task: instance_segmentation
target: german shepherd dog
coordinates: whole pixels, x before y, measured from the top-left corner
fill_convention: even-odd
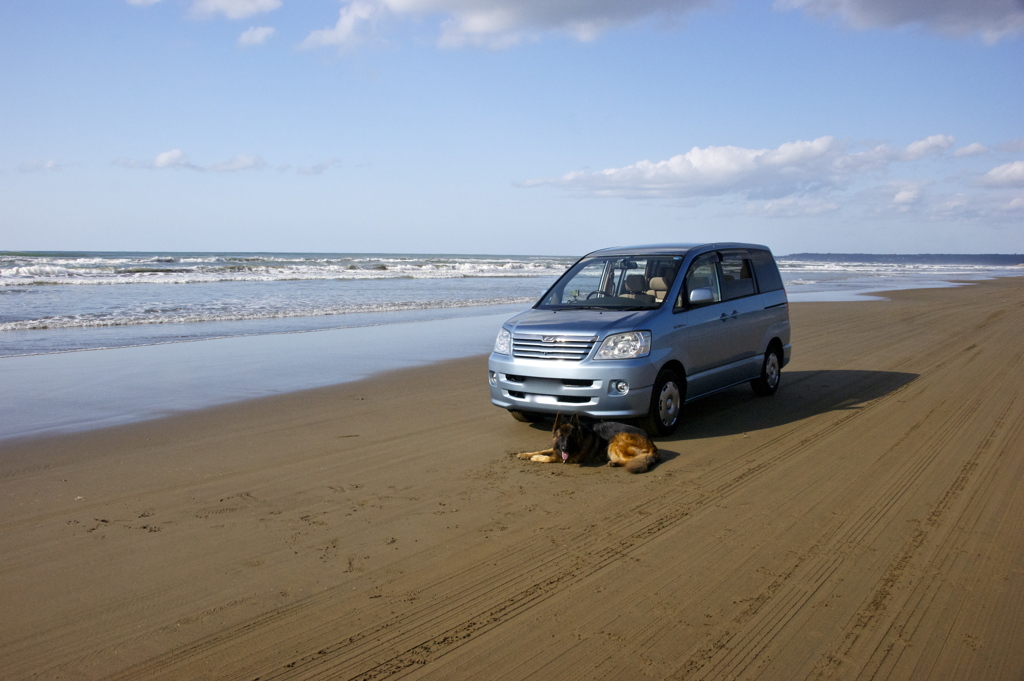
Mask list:
[[[582,464],[597,460],[604,452],[607,456],[609,466],[624,466],[629,473],[644,473],[659,461],[658,449],[641,428],[614,422],[591,423],[581,420],[576,414],[566,419],[559,413],[555,419],[552,434],[552,447],[538,452],[526,452],[516,455],[521,459],[547,463],[557,462]]]

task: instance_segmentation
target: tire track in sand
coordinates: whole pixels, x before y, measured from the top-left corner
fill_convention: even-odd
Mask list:
[[[849,556],[850,547],[867,545],[884,527],[896,507],[907,502],[908,494],[918,479],[934,462],[938,454],[938,445],[974,418],[984,398],[979,393],[973,400],[963,402],[957,413],[946,421],[943,427],[928,434],[920,449],[928,453],[908,460],[872,497],[872,502],[858,513],[831,524],[807,550],[800,552],[780,574],[720,631],[691,653],[673,678],[756,678],[761,670],[766,651],[780,633],[792,623],[810,602],[821,597],[820,591],[829,583]],[[901,560],[896,560],[873,594],[871,601],[876,612],[884,608],[892,581],[900,574]],[[881,457],[890,456],[913,436],[920,436],[920,421],[894,442]],[[961,489],[967,479],[959,475],[949,489]]]
[[[601,524],[601,535],[584,530],[558,547],[540,537],[529,545],[510,547],[454,577],[446,576],[421,588],[421,592],[444,594],[442,607],[424,597],[427,602],[340,638],[337,633],[349,613],[333,613],[331,601],[338,586],[127,669],[111,679],[150,678],[179,674],[178,669],[221,655],[225,647],[274,631],[275,648],[309,650],[267,674],[267,665],[274,657],[243,660],[239,673],[221,678],[277,679],[318,678],[380,679],[400,676],[485,633],[595,573],[688,518],[750,484],[771,469],[817,445],[819,441],[896,398],[911,382],[855,410],[830,413],[828,420],[814,426],[792,424],[771,439],[703,475],[690,490],[672,490],[641,503]],[[753,617],[789,577],[792,572],[780,576],[748,609]],[[800,439],[794,442],[792,432],[801,431]]]
[[[833,678],[844,663],[855,656],[858,647],[873,646],[867,663],[857,678],[879,678],[879,670],[893,667],[906,648],[930,603],[939,592],[932,585],[948,572],[940,565],[955,558],[955,551],[941,549],[943,545],[956,540],[960,533],[955,527],[943,522],[953,506],[983,465],[990,469],[1000,458],[999,453],[1007,454],[1013,442],[1019,443],[1024,435],[1024,421],[1017,420],[1004,446],[991,457],[993,445],[1008,419],[1018,412],[1019,391],[1015,391],[978,447],[962,465],[957,474],[921,525],[905,543],[855,617],[842,629],[845,633],[842,642],[822,658],[815,670],[814,678]],[[906,574],[911,565],[922,561],[928,563],[917,568],[912,592],[903,599],[904,605],[875,639],[869,640],[870,631],[885,614],[894,598],[897,585],[907,579]],[[936,534],[940,534],[938,548],[923,555],[925,544]]]
[[[294,679],[323,677],[372,679],[402,676],[510,620],[601,569],[697,513],[755,481],[766,472],[817,445],[823,439],[889,403],[918,381],[912,381],[856,409],[819,416],[820,423],[782,426],[775,437],[699,477],[691,489],[666,492],[641,503],[601,525],[602,534],[583,531],[558,547],[539,539],[492,555],[454,576],[444,576],[420,588],[421,593],[443,595],[443,599],[422,598],[423,606],[414,605],[357,631],[339,636],[353,612],[338,612],[331,600],[338,591],[352,587],[339,585],[317,595],[194,642],[124,671],[113,678],[159,677],[222,655],[229,646],[259,650],[261,646],[241,643],[264,638],[274,641],[273,649],[239,658],[237,673],[222,678]],[[822,554],[830,539],[825,536],[749,604],[737,627],[768,611],[768,602],[790,602],[781,598],[787,584],[806,561]],[[923,378],[944,370],[957,360],[978,350],[974,345],[943,353],[919,374]],[[274,650],[306,650],[282,666]],[[826,565],[812,581],[820,582],[832,574]]]

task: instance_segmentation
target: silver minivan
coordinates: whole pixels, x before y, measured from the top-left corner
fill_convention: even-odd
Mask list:
[[[684,403],[748,381],[757,395],[774,395],[791,354],[788,301],[776,262],[767,246],[738,243],[705,244],[654,245],[598,250],[583,257],[555,282],[532,308],[508,320],[499,332],[488,363],[491,400],[521,421],[533,422],[557,413],[575,413],[597,419],[637,419],[650,434],[669,435],[677,428]]]

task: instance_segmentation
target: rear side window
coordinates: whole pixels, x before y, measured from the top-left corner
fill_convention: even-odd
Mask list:
[[[756,288],[751,260],[738,255],[726,254],[720,264],[722,277],[722,300],[729,300],[752,295],[756,292]]]
[[[769,251],[761,250],[751,250],[750,255],[757,279],[759,290],[762,292],[768,292],[783,289],[783,284],[781,276],[776,263],[772,255]]]

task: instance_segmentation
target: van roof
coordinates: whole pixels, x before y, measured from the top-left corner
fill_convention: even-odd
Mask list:
[[[693,249],[698,248],[712,250],[718,249],[741,248],[770,250],[766,246],[747,243],[723,242],[715,242],[702,244],[698,243],[655,244],[608,248],[597,250],[587,254],[588,256],[607,255],[682,255]]]

